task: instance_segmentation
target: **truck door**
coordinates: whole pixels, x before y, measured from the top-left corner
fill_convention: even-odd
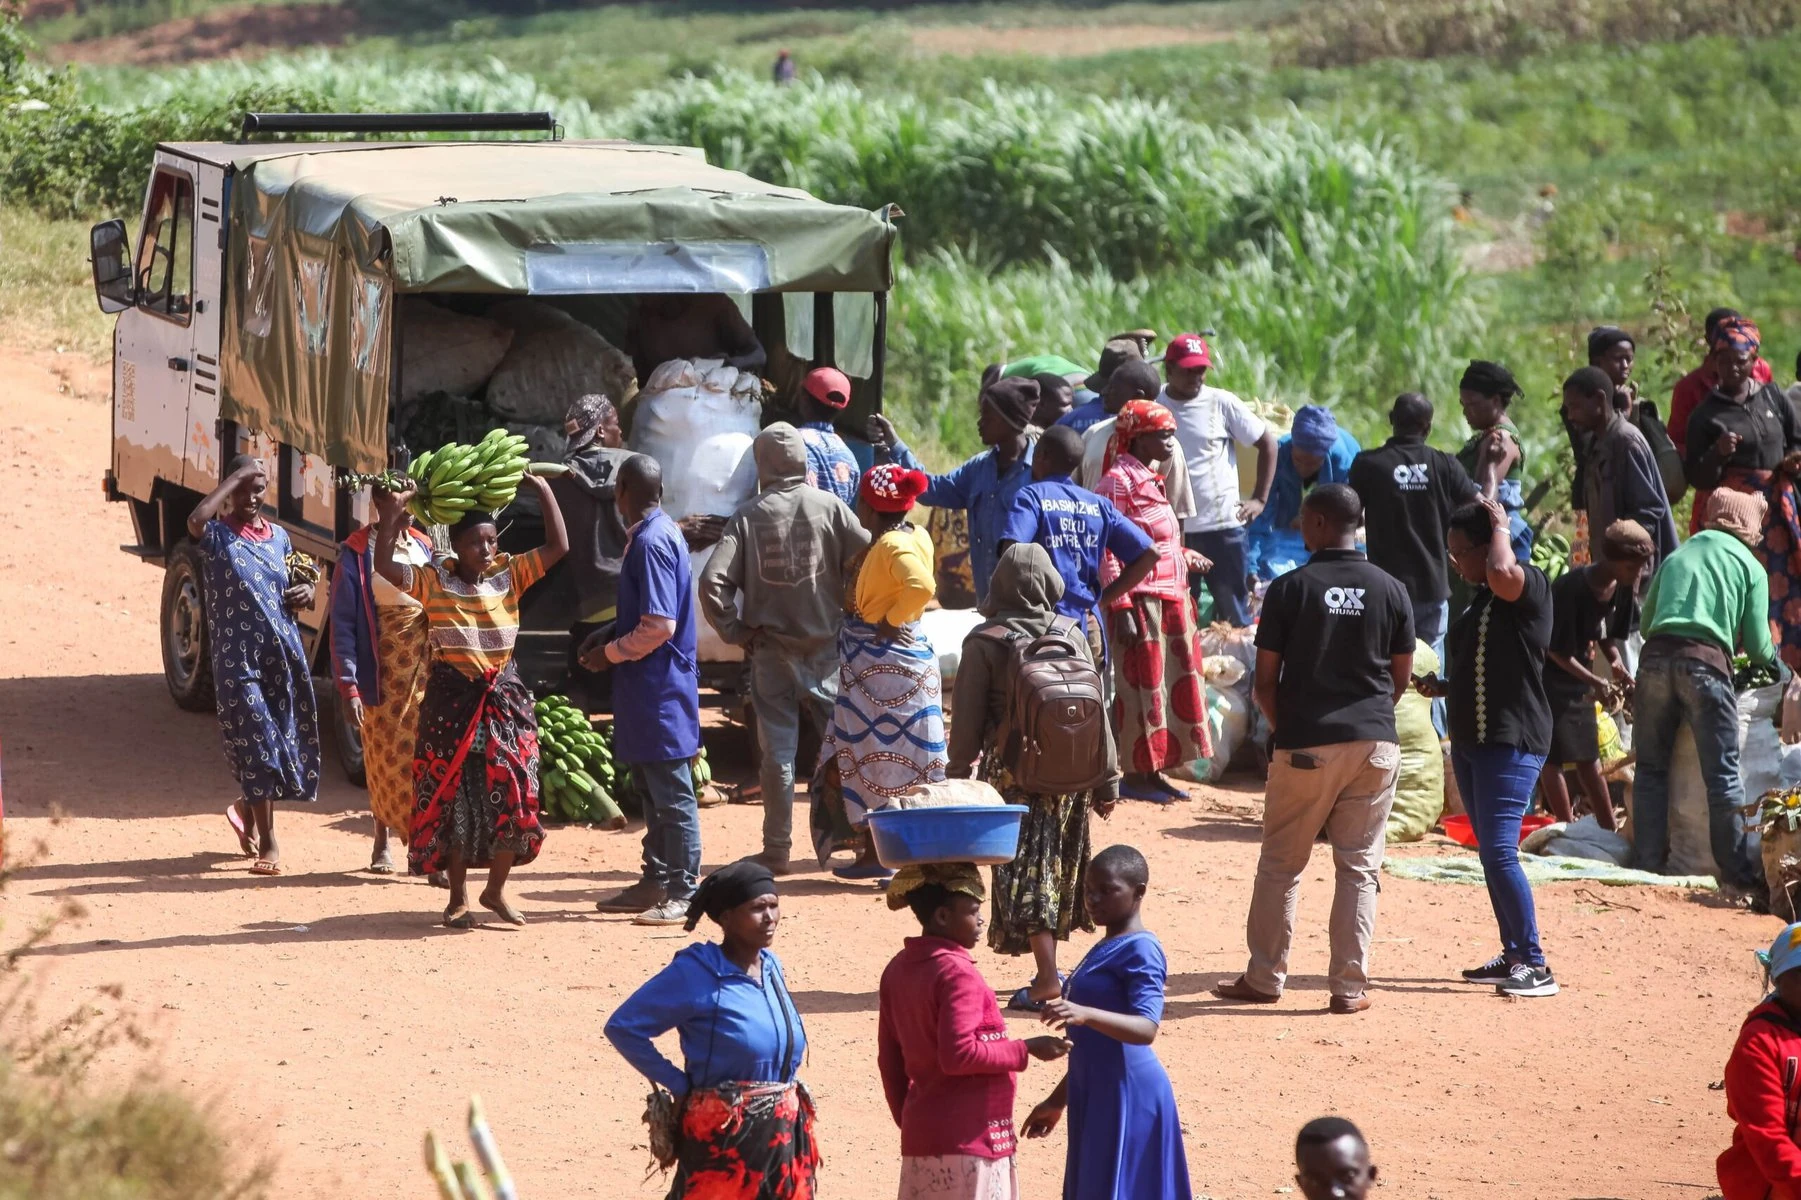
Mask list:
[[[114,376],[114,468],[118,489],[126,495],[149,501],[156,480],[183,480],[189,393],[193,370],[195,279],[195,192],[194,164],[159,151],[149,185],[134,272],[136,305],[120,314],[115,331]]]
[[[225,248],[227,242],[225,180],[224,168],[214,164],[192,163],[191,168],[197,202],[194,226],[194,296],[191,321],[192,347],[182,484],[201,495],[216,487],[222,462],[218,435],[219,397],[219,369]]]

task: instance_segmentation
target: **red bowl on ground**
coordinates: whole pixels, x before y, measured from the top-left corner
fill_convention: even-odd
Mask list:
[[[1443,834],[1463,846],[1475,849],[1478,844],[1470,820],[1465,814],[1446,815],[1441,822]],[[1533,832],[1554,823],[1554,818],[1548,816],[1528,815],[1522,819],[1520,838],[1521,842]]]

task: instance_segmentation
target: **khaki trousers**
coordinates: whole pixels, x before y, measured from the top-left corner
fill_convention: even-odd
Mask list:
[[[1247,925],[1249,964],[1244,977],[1251,987],[1268,994],[1280,994],[1285,986],[1300,878],[1317,837],[1323,828],[1331,845],[1337,873],[1330,919],[1330,992],[1335,996],[1354,998],[1366,991],[1368,954],[1375,923],[1386,822],[1392,806],[1398,773],[1399,750],[1393,742],[1359,741],[1275,752],[1268,777],[1262,846]]]

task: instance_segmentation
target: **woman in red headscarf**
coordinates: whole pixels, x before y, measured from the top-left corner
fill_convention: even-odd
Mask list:
[[[1173,413],[1158,403],[1134,399],[1118,414],[1102,477],[1095,489],[1150,536],[1159,553],[1158,565],[1110,610],[1109,627],[1116,673],[1112,714],[1125,778],[1119,793],[1125,798],[1166,802],[1186,795],[1161,777],[1160,772],[1211,756],[1196,614],[1187,585],[1188,571],[1206,573],[1212,564],[1194,551],[1183,549],[1181,526],[1173,512],[1157,467],[1178,452]],[[1103,585],[1118,577],[1121,565],[1109,553],[1102,566]]]
[[[894,465],[879,465],[864,473],[859,485],[857,513],[874,540],[856,569],[840,638],[839,691],[814,793],[835,793],[840,803],[814,807],[813,833],[821,865],[838,846],[858,845],[858,862],[833,873],[849,879],[886,877],[866,835],[867,813],[920,784],[944,780],[948,755],[937,654],[918,622],[936,593],[932,540],[926,530],[909,523],[908,516],[930,481],[924,473]]]
[[[1754,371],[1761,339],[1757,327],[1746,318],[1732,317],[1719,321],[1710,340],[1709,362],[1717,382],[1713,390],[1695,409],[1687,429],[1685,470],[1699,506],[1712,489],[1727,489],[1763,495],[1768,502],[1762,544],[1752,549],[1769,574],[1771,631],[1782,658],[1791,669],[1801,669],[1801,503],[1797,499],[1796,478],[1801,472],[1801,423],[1779,387],[1757,381]]]

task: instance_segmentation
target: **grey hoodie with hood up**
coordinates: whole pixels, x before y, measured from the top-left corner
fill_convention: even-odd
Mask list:
[[[758,470],[760,494],[740,507],[731,519],[698,581],[699,601],[706,620],[728,644],[745,645],[755,634],[759,643],[796,656],[808,656],[834,644],[844,617],[844,599],[854,565],[871,540],[857,518],[835,495],[807,485],[805,445],[798,430],[784,422],[767,427],[756,440],[752,451]]]

